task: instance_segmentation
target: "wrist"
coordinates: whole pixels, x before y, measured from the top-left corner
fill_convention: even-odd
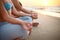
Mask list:
[[[19,25],[23,25],[21,24],[25,23],[21,20],[20,19]]]

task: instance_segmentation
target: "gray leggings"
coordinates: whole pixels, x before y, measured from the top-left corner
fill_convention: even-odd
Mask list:
[[[28,30],[23,29],[21,25],[13,24],[12,24],[5,22],[0,22],[0,40],[13,40],[14,38],[19,37],[23,39],[28,37],[29,35],[27,31]],[[19,19],[24,21],[31,22],[32,22],[32,18],[28,16],[23,16],[25,17],[20,17]]]

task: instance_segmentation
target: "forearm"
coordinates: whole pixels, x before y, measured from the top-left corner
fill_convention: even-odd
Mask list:
[[[14,15],[19,17],[22,16],[31,16],[31,14],[27,14],[20,11],[20,12],[13,13]]]
[[[19,12],[18,15],[21,16],[31,16],[31,14],[27,14],[22,12]]]
[[[12,13],[16,16],[31,16],[31,14],[27,14],[20,11],[17,11],[15,7],[13,5],[13,8]]]
[[[19,18],[15,18],[8,16],[9,17],[6,16],[2,18],[4,19],[4,20],[10,23],[15,24],[22,24],[22,20],[17,19]]]

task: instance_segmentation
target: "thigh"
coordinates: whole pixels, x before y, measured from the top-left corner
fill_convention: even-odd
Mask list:
[[[19,19],[24,21],[31,22],[32,22],[32,18],[29,16],[22,16],[24,17],[19,17]]]
[[[0,27],[0,33],[1,31],[0,36],[1,34],[0,39],[3,40],[12,40],[17,37],[23,38],[27,38],[29,36],[26,30],[23,29],[21,25],[16,25],[8,23]]]

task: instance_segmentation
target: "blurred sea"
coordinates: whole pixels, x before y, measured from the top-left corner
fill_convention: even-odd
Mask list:
[[[48,7],[44,10],[48,11],[60,13],[60,6],[51,6],[49,7]]]
[[[60,6],[50,6],[46,7],[45,8],[43,7],[23,7],[29,10],[43,10],[41,9],[48,11],[60,13]]]

